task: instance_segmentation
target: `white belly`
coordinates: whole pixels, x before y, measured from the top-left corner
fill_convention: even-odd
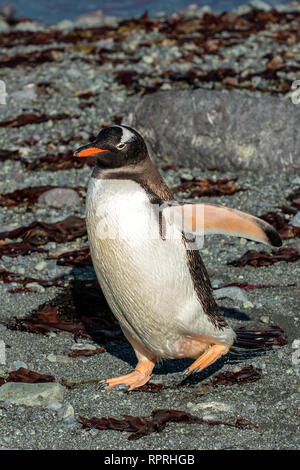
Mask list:
[[[193,284],[186,261],[186,251],[180,232],[173,226],[171,238],[164,240],[160,237],[158,220],[146,193],[140,185],[130,180],[104,180],[91,178],[88,186],[86,214],[89,240],[93,264],[100,284],[110,306],[121,326],[130,336],[159,357],[178,357],[178,348],[183,335],[198,335],[214,338],[222,333],[217,330],[205,314],[194,290]]]

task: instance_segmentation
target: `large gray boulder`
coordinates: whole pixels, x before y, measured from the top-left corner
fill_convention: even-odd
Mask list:
[[[146,140],[151,157],[158,163],[169,163],[208,169],[217,168],[223,170],[243,169],[272,171],[281,170],[291,172],[300,171],[300,105],[295,105],[289,100],[281,100],[271,97],[258,98],[232,91],[214,91],[198,89],[200,90],[164,91],[145,96],[129,110],[123,122],[139,131]]]
[[[62,401],[66,390],[61,384],[53,382],[51,383],[31,383],[9,382],[0,387],[0,401],[6,401],[15,404],[23,404],[29,406],[46,406],[55,401]]]

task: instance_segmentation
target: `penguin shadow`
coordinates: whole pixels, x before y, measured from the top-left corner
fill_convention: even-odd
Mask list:
[[[176,382],[179,385],[195,384],[204,380],[219,370],[224,366],[225,360],[222,358],[200,373],[193,374],[185,378],[184,371],[193,363],[193,359],[185,358],[187,359],[167,359],[159,361],[153,370],[152,377],[156,382],[160,382],[167,385],[169,381],[168,377],[172,379],[172,383]],[[131,369],[134,369],[137,363],[137,360],[133,349],[129,342],[128,342],[125,337],[117,341],[106,343],[106,351],[113,356],[128,364]]]
[[[182,386],[195,385],[208,379],[216,373],[222,370],[226,364],[231,363],[237,364],[258,356],[265,355],[266,350],[244,350],[231,352],[217,360],[217,361],[200,372],[185,376],[184,371],[195,361],[189,358],[181,359],[168,359],[159,361],[153,370],[152,377],[157,382],[161,376],[161,383],[169,382],[166,376],[172,376],[172,382],[176,382],[178,386]],[[113,356],[127,363],[132,370],[136,366],[137,360],[134,351],[132,347],[125,337],[122,337],[117,340],[106,344],[106,350]],[[225,317],[237,320],[246,321],[252,320],[248,315],[238,309],[234,308],[219,307]]]
[[[67,320],[84,321],[87,330],[93,340],[100,346],[104,345],[108,354],[126,363],[132,370],[136,366],[137,360],[133,348],[121,332],[115,336],[107,337],[98,334],[98,327],[103,323],[104,327],[111,325],[112,331],[119,326],[108,305],[99,285],[91,285],[87,282],[78,280],[78,268],[73,268],[72,272],[75,282],[55,297],[53,303],[59,307],[62,317]],[[193,363],[193,359],[177,359],[163,360],[157,363],[153,372],[153,377],[157,382],[161,376],[163,382],[168,382],[165,376],[171,375],[172,379],[179,385],[192,385],[203,381],[223,368],[226,362],[232,361],[237,362],[253,356],[253,352],[244,352],[239,355],[234,355],[230,353],[202,371],[186,377],[184,373],[188,366]],[[225,317],[238,320],[249,321],[250,317],[236,308],[219,307]],[[98,323],[96,329],[94,322],[96,318]]]
[[[237,308],[232,308],[221,306],[219,306],[219,309],[223,314],[225,318],[238,320],[243,321],[249,321],[252,319],[248,315]]]

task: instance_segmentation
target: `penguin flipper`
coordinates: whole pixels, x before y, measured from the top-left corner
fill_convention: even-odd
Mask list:
[[[278,247],[282,245],[281,239],[278,233],[270,224],[259,218],[238,210],[219,205],[207,204],[179,204],[168,207],[163,211],[169,211],[173,218],[174,223],[180,226],[183,231],[189,233],[195,233],[196,235],[217,234],[221,234],[242,237],[269,245]]]

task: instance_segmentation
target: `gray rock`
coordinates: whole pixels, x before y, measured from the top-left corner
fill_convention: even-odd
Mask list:
[[[64,270],[55,265],[56,266],[51,265],[53,266],[48,266],[48,275],[51,280],[56,280],[61,278],[64,274]]]
[[[291,347],[294,349],[300,349],[300,339],[295,339],[292,344]]]
[[[10,28],[9,26],[6,22],[6,21],[1,20],[1,17],[0,19],[0,33],[4,33],[9,32]]]
[[[17,266],[16,268],[16,272],[22,275],[26,274],[25,273],[25,268],[22,266]]]
[[[26,85],[23,89],[10,93],[9,97],[14,99],[16,101],[32,100],[36,100],[37,98],[36,89],[35,85],[31,83],[31,84]]]
[[[74,24],[71,20],[67,19],[61,21],[55,25],[55,29],[58,29],[62,31],[69,30],[73,29],[74,28]]]
[[[249,404],[244,407],[243,411],[249,413],[256,413],[257,411],[257,405],[255,404]]]
[[[251,0],[249,3],[252,8],[255,9],[265,11],[270,11],[272,8],[269,4],[261,0]]]
[[[80,204],[80,198],[76,191],[70,188],[56,188],[45,192],[40,196],[38,200],[38,204],[42,205],[51,206],[58,208],[65,206],[69,206],[76,205]]]
[[[89,343],[76,343],[72,345],[71,350],[83,350],[87,349],[89,350],[93,350],[97,349],[97,346],[94,345]]]
[[[260,319],[261,322],[267,324],[271,321],[270,320],[268,316],[264,315],[265,316],[261,316]]]
[[[36,384],[26,383],[10,382],[0,386],[0,401],[6,401],[15,404],[23,404],[29,406],[46,406],[55,401],[62,401],[65,393],[65,388],[61,384],[53,382],[51,383],[34,383]]]
[[[205,5],[201,7],[200,7],[196,4],[190,4],[185,8],[181,9],[173,14],[172,17],[179,17],[183,16],[185,18],[193,18],[197,17],[199,18],[203,17],[204,14],[207,13],[211,14],[211,8],[209,5]]]
[[[45,288],[41,285],[36,282],[30,282],[25,285],[25,287],[35,290],[36,292],[40,292],[41,293],[45,292]]]
[[[67,423],[69,424],[73,422],[75,417],[74,410],[73,406],[67,403],[65,404],[57,410],[57,413],[58,419],[62,420]]]
[[[47,266],[47,263],[45,261],[41,261],[35,265],[35,270],[40,271],[44,270]]]
[[[9,370],[11,371],[15,371],[19,369],[20,368],[24,368],[28,369],[28,367],[26,363],[25,362],[16,360],[17,361],[13,361],[10,365],[10,366]]]
[[[219,168],[221,170],[233,170],[240,169],[278,171],[279,169],[291,172],[300,171],[300,134],[294,132],[300,120],[300,108],[290,102],[271,97],[262,97],[258,98],[229,91],[199,90],[164,91],[144,96],[133,108],[129,108],[123,123],[136,128],[146,139],[151,157],[158,163],[172,163],[190,167],[194,166],[201,169]]]
[[[251,11],[251,7],[247,4],[242,4],[232,10],[232,14],[233,13],[237,15],[243,15],[249,13]]]
[[[48,355],[47,356],[48,361],[53,362],[57,362],[57,360],[56,356],[52,353],[51,353]]]
[[[296,227],[300,227],[300,211],[298,211],[296,215],[290,220],[290,224]]]
[[[49,409],[57,412],[62,406],[63,408],[63,403],[56,401],[54,402],[53,402],[47,405],[48,410]]]
[[[13,4],[9,2],[6,2],[0,6],[0,16],[8,19],[12,18],[14,15],[16,10]]]
[[[15,26],[15,30],[18,31],[29,31],[33,32],[42,31],[44,28],[44,26],[36,22],[26,21],[20,23]]]
[[[244,302],[248,302],[248,298],[244,291],[238,287],[232,286],[231,287],[227,287],[214,290],[214,297],[217,299],[225,298],[229,298],[233,300],[236,300]]]
[[[76,26],[87,27],[97,27],[106,25],[107,26],[113,26],[117,25],[118,21],[119,20],[115,17],[111,16],[104,16],[102,10],[97,10],[83,15],[81,15],[75,19]]]
[[[75,415],[73,406],[68,403],[62,403],[57,401],[49,404],[46,408],[56,412],[58,419],[65,422],[67,424],[69,424],[74,423],[75,419]]]

